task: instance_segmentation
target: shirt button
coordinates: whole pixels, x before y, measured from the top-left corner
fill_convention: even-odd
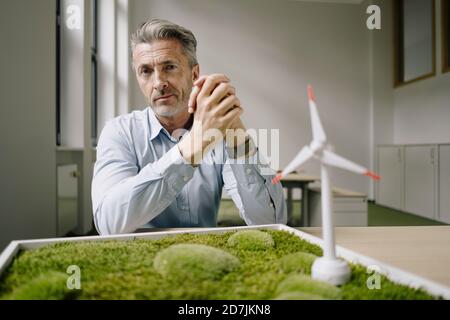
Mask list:
[[[274,208],[272,207],[274,207],[273,203],[270,203],[270,207]]]
[[[246,173],[249,174],[253,171],[249,168],[247,170],[246,168]]]
[[[182,179],[186,182],[189,180],[189,177],[186,176]]]

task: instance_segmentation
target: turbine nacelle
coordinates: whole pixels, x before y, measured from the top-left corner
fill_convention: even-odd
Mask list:
[[[326,147],[326,141],[320,141],[314,140],[310,143],[309,147],[312,153],[317,157],[321,158],[322,152]]]

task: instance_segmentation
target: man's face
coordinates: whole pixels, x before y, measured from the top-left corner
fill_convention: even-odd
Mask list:
[[[136,46],[133,52],[133,61],[135,68],[137,79],[141,90],[155,114],[161,117],[173,118],[187,111],[187,106],[189,97],[193,83],[198,77],[199,73],[199,66],[190,67],[187,56],[184,54],[182,46],[180,42],[176,40],[157,40],[150,44],[146,43],[142,43]]]

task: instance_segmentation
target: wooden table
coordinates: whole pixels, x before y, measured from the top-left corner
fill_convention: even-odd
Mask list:
[[[416,226],[412,227],[335,227],[336,243],[341,246],[393,266],[450,287],[450,226]],[[321,228],[297,228],[300,230],[315,236],[321,237]]]
[[[302,193],[302,197],[301,216],[300,226],[306,227],[309,226],[309,217],[308,194],[308,184],[317,181],[321,179],[319,177],[304,174],[292,173],[281,179],[281,183],[283,187],[287,189],[287,202],[288,226],[294,226],[293,215],[293,205],[292,190],[295,188],[300,188]]]

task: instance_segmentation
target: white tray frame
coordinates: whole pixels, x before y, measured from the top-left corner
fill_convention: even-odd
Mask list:
[[[58,238],[27,240],[12,241],[0,255],[0,276],[12,262],[16,255],[22,250],[33,250],[45,246],[57,243],[68,242],[101,241],[115,240],[130,241],[137,239],[145,239],[154,240],[169,236],[173,236],[186,233],[195,234],[204,234],[210,233],[215,234],[233,231],[258,229],[281,230],[287,231],[311,243],[319,246],[323,249],[323,240],[319,238],[296,229],[280,224],[265,225],[236,227],[227,227],[188,229],[169,231],[162,231],[106,236],[94,236],[63,238]],[[448,287],[433,281],[389,265],[380,261],[347,249],[340,246],[336,246],[336,254],[340,257],[350,262],[368,267],[373,265],[378,267],[377,273],[384,275],[393,282],[405,285],[414,288],[420,288],[435,296],[450,300],[450,287]]]

